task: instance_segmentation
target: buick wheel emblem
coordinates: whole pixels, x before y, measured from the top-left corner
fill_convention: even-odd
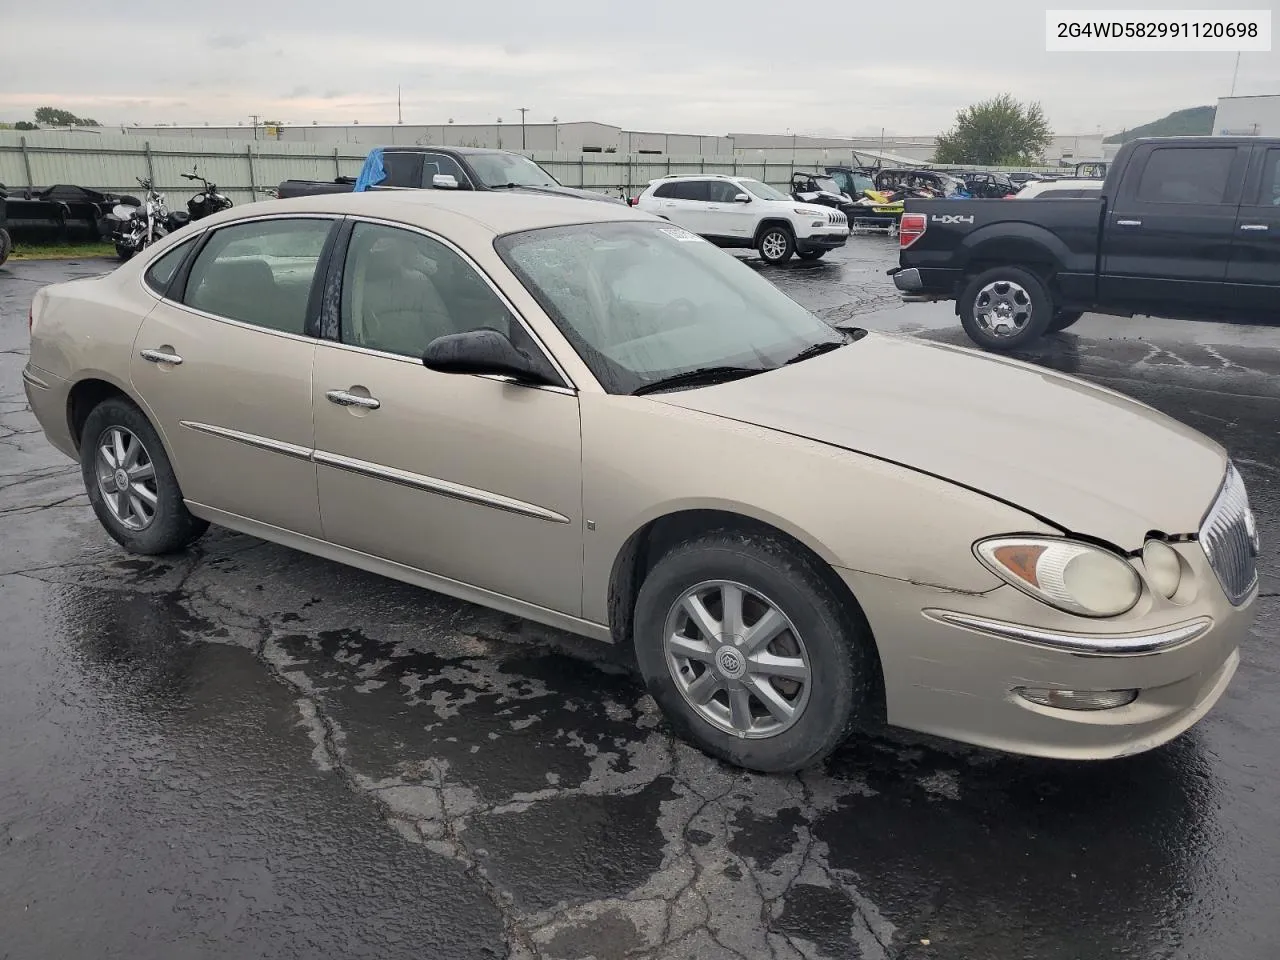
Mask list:
[[[725,646],[717,653],[717,662],[720,672],[729,679],[737,679],[745,673],[745,661],[740,652],[732,647]]]

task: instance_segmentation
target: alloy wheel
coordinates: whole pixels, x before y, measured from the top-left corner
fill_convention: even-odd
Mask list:
[[[787,237],[779,231],[775,230],[766,234],[761,243],[762,253],[766,259],[775,260],[781,259],[787,250]]]
[[[984,286],[977,294],[974,307],[974,319],[983,330],[998,338],[1011,337],[1022,331],[1032,319],[1033,307],[1030,294],[1019,284],[1006,280],[998,280]]]
[[[683,697],[703,719],[719,729],[742,738],[761,739],[776,736],[796,724],[808,704],[811,685],[811,665],[805,645],[794,624],[776,604],[750,588],[732,581],[713,580],[700,583],[685,591],[670,608],[664,628],[664,650],[670,671]]]
[[[111,515],[125,528],[132,531],[143,531],[154,521],[158,503],[158,490],[154,463],[141,440],[128,429],[120,426],[113,426],[103,431],[97,442],[95,464],[99,491]]]

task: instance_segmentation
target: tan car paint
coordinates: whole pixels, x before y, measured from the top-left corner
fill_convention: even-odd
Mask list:
[[[491,450],[467,449],[460,472],[443,478],[451,464],[419,449],[413,428],[375,426],[372,438],[334,428],[358,458],[520,501],[570,518],[569,525],[531,518],[512,546],[508,512],[481,505],[459,510],[457,497],[383,483],[363,516],[378,529],[352,533],[364,550],[206,506],[194,512],[238,530],[605,640],[608,581],[619,548],[646,522],[676,510],[711,507],[755,516],[793,534],[835,567],[867,613],[884,664],[890,722],[1004,749],[1055,756],[1102,757],[1143,749],[1184,730],[1215,701],[1229,679],[1251,611],[1228,604],[1197,544],[1178,546],[1195,577],[1174,603],[1146,595],[1130,613],[1103,621],[1069,616],[1004,585],[974,558],[970,546],[979,537],[1010,532],[1055,532],[1024,510],[920,471],[841,448],[849,446],[957,478],[975,487],[990,482],[998,496],[1095,536],[1131,544],[1136,526],[1151,522],[1184,527],[1207,508],[1221,478],[1222,452],[1207,439],[1115,394],[1003,360],[976,361],[876,337],[786,370],[712,388],[644,397],[609,396],[493,250],[494,233],[585,221],[652,218],[624,207],[547,197],[409,192],[318,197],[260,204],[262,214],[329,213],[384,219],[438,232],[466,251],[500,288],[572,379],[581,412],[582,462],[573,463],[568,427],[558,419],[548,451],[539,450],[539,418],[506,415],[572,397],[460,376],[441,396],[462,396],[457,424],[492,420],[500,438]],[[98,375],[140,400],[127,375],[139,321],[157,300],[139,282],[151,251],[104,279],[65,285],[39,297],[30,371],[47,375],[48,387],[26,387],[37,416],[55,446],[74,452],[66,427],[66,392],[72,382]],[[1086,634],[1126,633],[1210,617],[1216,626],[1205,636],[1153,656],[1084,655],[1012,641],[930,619],[930,608]],[[1155,688],[1130,707],[1084,715],[1015,701],[1009,689],[1018,683]],[[969,447],[928,420],[939,415],[972,419],[1010,411],[1022,429],[1004,431],[1005,453],[993,436]],[[426,550],[410,562],[452,564],[457,576],[504,586],[492,588],[394,561],[425,531],[450,538],[455,560]],[[566,576],[559,559],[529,560],[556,527],[581,535],[581,565]],[[1043,440],[1067,410],[1114,444],[1102,447],[1079,422],[1061,449]],[[405,370],[387,396],[410,395],[434,375],[415,364],[389,360]],[[201,230],[259,213],[256,205],[201,220]],[[377,376],[357,370],[363,361],[332,371],[351,388]],[[929,381],[906,390],[925,370],[951,387],[921,402]],[[567,585],[580,570],[582,619],[575,619]],[[343,427],[378,423],[334,407]],[[1137,434],[1131,450],[1112,427],[1120,422]],[[325,346],[316,351],[337,364],[348,350]],[[220,358],[227,367],[243,362],[239,345]],[[966,398],[965,415],[942,408]],[[854,417],[859,401],[874,415]]]
[[[574,616],[580,615],[582,594],[581,441],[577,398],[571,394],[519,386],[496,379],[437,373],[410,359],[323,343],[317,348],[314,393],[315,441],[321,509],[326,539]],[[334,404],[325,397],[333,389],[376,398],[381,407],[371,410]],[[399,471],[396,481],[369,475],[370,466]],[[362,462],[341,464],[333,456]]]

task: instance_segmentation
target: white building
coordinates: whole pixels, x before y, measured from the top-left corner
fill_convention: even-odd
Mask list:
[[[1253,136],[1280,137],[1280,94],[1270,95],[1227,97],[1218,100],[1212,133],[1216,136]]]

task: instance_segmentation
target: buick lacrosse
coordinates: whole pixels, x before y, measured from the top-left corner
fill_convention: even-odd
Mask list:
[[[862,721],[878,721],[1019,754],[1095,760],[1147,750],[1185,731],[1212,707],[1232,679],[1257,592],[1258,533],[1241,478],[1222,448],[1182,424],[1120,394],[1014,360],[826,325],[734,257],[675,225],[629,208],[550,196],[402,191],[263,202],[215,215],[166,238],[110,275],[43,288],[33,300],[26,395],[51,444],[80,462],[89,499],[105,530],[131,553],[182,551],[212,523],[634,650],[648,688],[677,732],[713,755],[758,771],[791,770],[818,762]]]

